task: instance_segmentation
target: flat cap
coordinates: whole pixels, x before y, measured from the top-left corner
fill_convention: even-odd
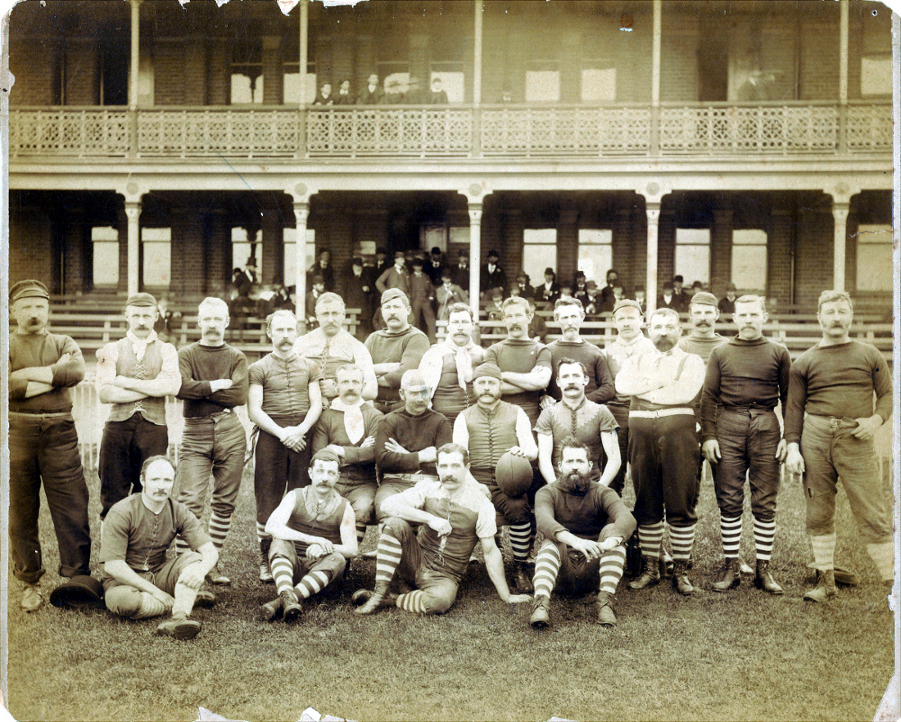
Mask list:
[[[154,296],[145,292],[140,292],[129,296],[125,304],[126,308],[130,306],[147,307],[157,307],[157,302]]]
[[[690,305],[695,304],[717,306],[718,302],[717,298],[711,293],[702,291],[694,294],[690,300]]]
[[[384,292],[381,298],[380,305],[383,305],[388,302],[399,298],[402,299],[405,304],[409,306],[410,304],[408,296],[399,288],[392,288]]]
[[[637,309],[639,313],[643,313],[642,309],[640,305],[637,301],[630,299],[621,299],[615,303],[613,310],[613,316],[622,308],[629,307]]]
[[[35,280],[25,280],[14,284],[10,290],[10,302],[13,303],[19,299],[33,297],[49,299],[49,293],[47,287],[39,281]]]
[[[500,380],[502,379],[500,367],[492,363],[482,363],[473,371],[473,381],[480,377],[489,376]]]

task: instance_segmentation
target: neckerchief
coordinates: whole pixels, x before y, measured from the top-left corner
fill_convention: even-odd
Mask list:
[[[343,412],[345,430],[349,439],[353,444],[357,444],[365,435],[365,424],[362,413],[361,408],[364,402],[361,397],[354,405],[349,405],[341,401],[339,396],[331,401],[330,409]]]
[[[155,331],[152,330],[146,339],[139,339],[130,329],[126,334],[126,338],[131,342],[133,351],[138,362],[142,362],[148,345],[157,339],[157,335]]]

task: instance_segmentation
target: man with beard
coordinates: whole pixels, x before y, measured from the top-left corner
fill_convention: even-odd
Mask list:
[[[787,348],[762,337],[762,329],[767,319],[763,298],[749,294],[736,300],[734,318],[739,334],[726,343],[714,348],[708,361],[701,408],[703,454],[717,471],[714,477],[725,563],[712,588],[722,593],[739,585],[740,573],[738,556],[741,537],[745,478],[747,474],[751,492],[756,561],[755,586],[771,594],[782,594],[783,590],[768,571],[775,532],[776,501],[780,482],[779,463],[785,459],[786,445],[775,410],[779,402],[786,406],[791,360]]]
[[[791,367],[785,418],[786,468],[789,472],[803,474],[807,509],[806,528],[811,541],[818,578],[817,586],[805,593],[804,599],[815,602],[824,602],[836,594],[834,560],[836,540],[834,521],[837,480],[841,479],[860,534],[887,590],[892,589],[894,577],[891,506],[876,467],[875,433],[892,415],[892,377],[883,355],[872,346],[850,339],[849,331],[853,318],[853,306],[850,296],[843,291],[829,290],[819,295],[818,318],[823,337],[819,344],[801,354]]]
[[[257,534],[260,547],[260,581],[272,582],[268,561],[268,554],[272,539],[265,531],[267,521],[287,491],[308,485],[310,481],[308,470],[312,453],[308,433],[317,421],[323,407],[320,387],[321,371],[316,363],[297,354],[293,349],[297,336],[297,320],[293,312],[282,310],[268,316],[266,332],[272,343],[272,352],[248,367],[248,416],[259,429],[255,447],[254,486],[257,516]]]
[[[423,479],[435,479],[436,449],[452,440],[453,431],[451,425],[443,415],[429,408],[432,392],[418,369],[405,371],[401,380],[400,397],[404,407],[387,414],[380,420],[376,435],[375,448],[376,460],[382,479],[374,501],[377,519],[381,523],[390,515],[382,509],[383,502],[389,497],[410,488]]]
[[[583,363],[570,358],[562,358],[558,366],[557,382],[562,394],[562,400],[543,410],[535,427],[537,433],[539,468],[546,482],[551,485],[556,479],[554,468],[559,467],[564,439],[573,438],[586,446],[590,461],[594,466],[595,477],[602,486],[608,487],[616,476],[621,463],[617,436],[617,424],[611,412],[602,404],[595,403],[587,398],[585,391],[589,381],[589,376]],[[603,475],[599,471],[603,466]]]
[[[394,605],[406,611],[423,614],[440,614],[446,612],[455,601],[457,590],[477,541],[481,542],[487,573],[504,603],[527,602],[528,596],[511,594],[504,575],[502,557],[495,541],[496,528],[493,507],[469,472],[469,453],[465,447],[450,442],[437,449],[437,479],[420,481],[413,487],[387,500],[384,506],[388,516],[378,542],[375,587],[373,591],[357,590],[352,600],[363,605],[354,611],[362,615],[372,614],[381,607]],[[390,586],[397,572],[414,590],[397,596],[390,594]],[[421,525],[418,537],[412,524]]]
[[[298,337],[294,344],[294,351],[300,356],[315,362],[322,373],[320,384],[323,401],[325,408],[338,394],[336,383],[336,369],[343,364],[352,363],[360,367],[364,374],[363,399],[370,400],[376,397],[378,388],[371,356],[364,344],[352,336],[344,327],[346,313],[344,300],[338,294],[326,292],[318,298],[315,308],[316,317],[319,327],[302,336]]]
[[[363,372],[357,365],[345,364],[336,369],[338,397],[332,401],[331,407],[323,411],[315,427],[312,442],[312,450],[314,454],[326,448],[339,458],[339,478],[335,488],[351,505],[355,513],[357,541],[362,543],[368,523],[372,523],[377,482],[375,463],[375,439],[382,414],[364,401],[361,395],[363,384]]]
[[[354,513],[348,501],[340,496],[335,489],[339,476],[339,458],[330,451],[323,449],[313,456],[310,469],[311,485],[289,492],[274,511],[266,524],[266,531],[273,539],[268,556],[279,596],[260,608],[261,621],[273,621],[282,615],[285,622],[295,621],[302,612],[301,602],[319,593],[328,585],[340,579],[346,567],[347,560],[356,556],[358,552],[357,540],[354,530]]]
[[[84,378],[85,364],[80,350],[71,337],[49,333],[49,291],[39,280],[17,282],[10,290],[11,315],[16,321],[15,331],[9,333],[9,534],[14,576],[23,584],[20,606],[26,612],[37,611],[44,604],[39,582],[44,573],[39,532],[40,490],[43,485],[58,544],[60,558],[59,575],[68,578],[90,574],[91,541],[88,517],[89,496],[78,450],[78,441],[68,388],[76,386]]]
[[[549,626],[549,607],[551,592],[555,589],[576,596],[597,592],[596,606],[598,622],[605,627],[616,626],[617,620],[613,607],[613,598],[623,573],[626,555],[625,542],[635,530],[635,520],[617,493],[591,479],[591,463],[588,447],[569,436],[562,443],[559,463],[560,477],[553,483],[537,491],[535,503],[538,527],[545,537],[536,560],[534,582],[535,592],[530,623],[534,629]]]
[[[95,383],[100,401],[113,405],[104,428],[99,457],[99,473],[101,485],[101,524],[109,510],[115,503],[140,490],[140,471],[145,460],[151,456],[165,455],[168,449],[168,430],[166,425],[165,396],[178,394],[181,383],[176,349],[172,344],[161,341],[153,329],[158,314],[156,301],[151,294],[140,293],[131,295],[126,302],[125,313],[128,329],[125,338],[105,345],[97,353],[98,362]]]
[[[655,350],[632,358],[618,375],[615,383],[617,392],[632,397],[629,415],[629,454],[636,499],[634,511],[644,563],[644,572],[628,586],[633,589],[645,589],[658,583],[660,579],[659,560],[665,520],[669,522],[674,563],[673,586],[684,597],[694,592],[687,575],[687,566],[693,546],[699,485],[698,471],[700,452],[694,412],[692,405],[704,382],[705,368],[703,360],[695,354],[688,354],[677,346],[680,335],[679,316],[673,309],[657,309],[650,318],[649,331]]]
[[[399,289],[393,288],[382,293],[381,312],[387,327],[370,335],[364,343],[374,362],[373,369],[377,380],[378,392],[374,406],[384,414],[401,405],[399,391],[401,379],[406,371],[418,368],[422,357],[429,348],[429,341],[425,334],[411,325],[408,320],[411,309],[407,295]]]
[[[589,401],[603,405],[615,396],[615,391],[605,355],[595,344],[586,341],[580,337],[580,330],[585,318],[585,312],[581,302],[574,298],[559,298],[554,307],[554,320],[560,327],[562,338],[550,343],[547,347],[551,354],[552,364],[552,375],[547,395],[542,398],[542,408],[546,408],[554,401],[559,401],[562,397],[561,390],[556,380],[562,358],[569,358],[582,363],[588,371],[588,377],[585,395]]]
[[[502,386],[501,390],[505,401],[521,407],[533,425],[537,421],[540,411],[539,403],[543,392],[547,387],[552,375],[552,363],[551,354],[547,347],[535,340],[528,337],[529,324],[533,316],[527,300],[522,298],[509,298],[503,302],[503,321],[507,330],[507,338],[489,347],[484,360],[498,367],[501,371]]]
[[[451,424],[455,422],[457,415],[475,401],[472,385],[473,372],[484,360],[485,351],[472,340],[474,325],[472,308],[462,303],[450,305],[447,327],[447,337],[443,342],[435,345],[423,355],[419,368],[428,387],[433,390],[432,402],[434,410],[445,415]]]
[[[508,524],[514,563],[514,584],[521,591],[532,591],[531,581],[525,569],[534,532],[532,515],[527,490],[515,497],[508,496],[497,484],[495,474],[497,462],[507,452],[523,457],[532,462],[537,458],[538,450],[532,435],[530,422],[521,407],[501,400],[501,371],[496,365],[486,362],[477,367],[473,375],[473,387],[476,403],[459,414],[454,424],[453,442],[469,449],[471,457],[472,473],[476,480],[488,487],[492,502],[497,510],[499,525]]]
[[[184,400],[185,426],[179,453],[179,502],[186,505],[199,519],[203,513],[211,475],[213,484],[209,533],[216,550],[220,554],[229,531],[242,477],[247,439],[244,427],[234,412],[234,408],[246,403],[248,390],[247,361],[243,353],[225,343],[224,334],[229,322],[228,308],[224,301],[208,296],[198,307],[198,322],[201,332],[201,340],[179,350],[178,355],[182,384],[177,397]],[[207,578],[212,584],[228,585],[231,580],[219,572],[218,566],[213,566]],[[189,549],[187,541],[179,537],[176,541],[177,553],[186,553]]]
[[[100,557],[103,570],[101,579],[105,592],[105,604],[114,614],[133,619],[145,619],[171,612],[171,618],[157,626],[156,634],[181,639],[191,639],[201,631],[200,621],[187,619],[194,607],[212,607],[217,599],[212,593],[201,589],[205,576],[217,564],[218,552],[196,517],[188,508],[170,498],[176,475],[175,468],[165,456],[152,456],[145,461],[140,471],[141,491],[121,500],[110,509],[106,521]],[[166,553],[176,535],[186,541],[191,550],[167,560]]]

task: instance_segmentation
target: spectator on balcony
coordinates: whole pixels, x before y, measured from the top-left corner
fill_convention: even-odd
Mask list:
[[[306,294],[305,305],[305,309],[306,321],[310,329],[315,328],[317,323],[315,310],[318,299],[326,292],[324,280],[321,275],[317,274],[312,277],[311,290]]]
[[[560,286],[556,280],[556,275],[553,269],[549,267],[544,271],[544,284],[537,287],[534,294],[536,301],[541,301],[548,307],[553,307],[553,305],[560,296]]]
[[[718,307],[720,314],[724,316],[733,314],[735,311],[735,304],[737,293],[736,285],[730,281],[726,287],[725,293],[724,297],[719,300]]]
[[[394,105],[403,104],[405,96],[400,81],[396,78],[386,78],[384,82],[385,88],[384,94],[380,103]]]
[[[357,99],[357,104],[379,104],[383,99],[385,92],[379,83],[379,78],[377,74],[373,73],[368,76],[367,84],[360,93]]]
[[[412,312],[413,316],[413,323],[428,336],[430,344],[435,343],[435,317],[433,307],[435,292],[434,288],[428,275],[423,272],[423,260],[417,257],[413,262],[413,272],[410,278]]]
[[[313,276],[318,274],[322,277],[324,282],[326,291],[335,291],[335,283],[334,270],[330,263],[330,251],[324,247],[319,249],[318,253],[317,260],[307,272],[307,283],[309,288],[312,281]]]
[[[506,89],[503,89],[501,97],[499,101],[501,103],[507,104],[513,102],[512,90]]]
[[[604,307],[610,306],[611,309],[613,305],[609,302],[613,294],[613,286],[618,279],[618,272],[614,269],[609,269],[606,274],[606,284],[600,293],[602,305]]]
[[[350,80],[346,79],[341,82],[339,88],[338,95],[335,101],[335,105],[355,105],[355,100],[350,89],[351,85]]]
[[[333,105],[335,102],[335,98],[332,94],[332,86],[330,82],[325,82],[320,87],[320,89],[313,103],[315,105]]]
[[[408,81],[407,90],[404,97],[404,103],[411,105],[426,105],[430,100],[430,93],[422,88],[420,78],[415,75],[410,75]]]
[[[469,259],[466,251],[461,250],[458,255],[458,260],[456,265],[452,267],[453,277],[453,282],[465,291],[469,292],[470,286],[470,270],[468,265]]]
[[[168,298],[164,293],[157,302],[158,317],[154,325],[154,330],[161,341],[174,344],[177,334],[173,326],[181,320],[182,316],[180,312],[171,310],[168,305]]]
[[[524,271],[520,271],[516,277],[516,283],[511,287],[510,296],[514,295],[515,290],[517,295],[527,299],[533,299],[535,291],[529,282],[529,276]]]
[[[486,295],[495,288],[499,288],[503,294],[506,290],[508,286],[506,276],[503,270],[498,264],[499,256],[497,251],[492,249],[488,254],[488,261],[486,265],[481,268],[480,281],[481,290]]]
[[[680,313],[684,313],[688,311],[688,306],[690,302],[690,295],[683,287],[684,283],[684,279],[682,275],[676,275],[673,279],[673,294],[676,300],[677,306],[673,309]]]
[[[394,255],[394,265],[383,272],[376,282],[376,286],[379,293],[384,294],[387,290],[396,288],[401,290],[409,299],[410,289],[410,274],[406,266],[404,251],[396,251]]]
[[[431,93],[428,103],[435,105],[447,105],[449,102],[447,94],[443,87],[443,80],[437,76],[432,79],[431,86]]]
[[[446,266],[443,255],[439,247],[436,246],[431,249],[430,258],[426,264],[426,272],[429,276],[434,286],[437,287],[442,284],[442,276]]]

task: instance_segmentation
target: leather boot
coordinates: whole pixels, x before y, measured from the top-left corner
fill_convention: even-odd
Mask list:
[[[683,561],[675,561],[672,582],[673,588],[680,594],[684,596],[689,596],[693,594],[694,588],[687,575],[687,562]]]
[[[598,592],[596,604],[597,609],[598,623],[606,627],[614,627],[617,623],[617,619],[614,612],[613,605],[613,600],[612,596],[605,592]]]
[[[627,584],[629,588],[635,590],[642,590],[657,585],[660,581],[660,576],[659,559],[648,557],[643,558],[644,569],[641,575]]]
[[[665,556],[659,559],[659,575],[661,579],[668,579],[672,577],[674,566],[672,558]]]
[[[542,595],[537,595],[533,598],[532,605],[532,613],[529,621],[532,628],[537,629],[544,628],[549,626],[549,597]]]
[[[824,571],[820,570],[818,576],[818,581],[816,587],[806,592],[803,598],[808,601],[817,602],[824,602],[836,595],[835,579],[833,570]]]
[[[274,583],[274,579],[270,567],[268,557],[269,550],[271,546],[272,540],[270,539],[261,539],[259,543],[260,545],[260,569],[259,578],[262,583]]]
[[[769,570],[769,560],[757,560],[756,564],[755,587],[773,595],[782,595],[784,592],[783,588],[774,580]]]
[[[354,610],[354,614],[365,615],[372,614],[382,607],[392,606],[394,602],[389,592],[389,585],[384,583],[377,583],[373,591],[365,590],[359,590],[351,597],[354,603],[364,602],[358,607]]]
[[[302,606],[295,591],[292,589],[280,592],[280,597],[282,601],[283,609],[283,617],[285,622],[293,622],[299,617],[302,611]]]
[[[724,563],[716,580],[712,585],[712,589],[717,592],[725,592],[739,586],[741,581],[740,572],[740,561],[736,558],[727,558]]]
[[[283,609],[283,601],[281,597],[278,597],[262,605],[259,610],[259,617],[260,621],[272,622],[281,617]]]
[[[514,567],[513,576],[514,586],[522,593],[530,593],[534,590],[532,582],[526,569],[526,562],[514,562]]]

